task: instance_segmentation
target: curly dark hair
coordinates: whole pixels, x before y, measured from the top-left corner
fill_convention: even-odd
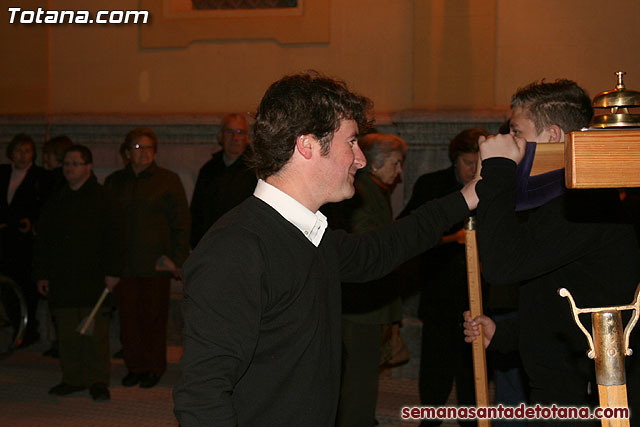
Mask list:
[[[548,83],[543,80],[539,82],[534,82],[518,90],[511,98],[511,108],[522,108],[527,110],[529,119],[533,121],[537,134],[554,124],[558,126],[566,133],[587,127],[594,113],[591,100],[587,94],[576,82],[565,79],[559,79],[554,82]]]
[[[253,148],[250,163],[255,170],[258,177],[263,179],[277,173],[290,159],[293,153],[297,136],[311,134],[320,141],[322,155],[328,154],[334,133],[338,130],[342,120],[353,120],[357,123],[360,133],[366,133],[373,123],[367,116],[373,105],[371,100],[350,91],[344,81],[333,79],[314,71],[309,71],[299,74],[286,76],[272,84],[265,93],[258,107],[255,118]]]

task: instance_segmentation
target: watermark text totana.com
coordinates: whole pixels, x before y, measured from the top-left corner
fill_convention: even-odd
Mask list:
[[[139,24],[137,23],[145,24],[149,22],[149,12],[145,10],[99,10],[94,13],[87,10],[49,10],[41,8],[34,10],[23,9],[19,7],[8,7],[10,24]]]

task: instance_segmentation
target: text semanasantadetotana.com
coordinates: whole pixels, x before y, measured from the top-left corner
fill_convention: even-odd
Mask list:
[[[100,10],[95,13],[95,17],[89,10],[48,10],[40,8],[36,10],[26,10],[19,7],[9,7],[8,10],[10,12],[9,23],[32,24],[128,24],[147,23],[149,18],[149,12],[145,10]]]
[[[405,407],[401,408],[401,418],[406,420],[411,419],[629,419],[629,409],[625,407],[615,407],[607,408],[597,407],[593,409],[586,407],[567,407],[554,405],[548,406],[542,406],[538,404],[534,406],[528,406],[523,403],[515,407],[499,405],[494,407]]]

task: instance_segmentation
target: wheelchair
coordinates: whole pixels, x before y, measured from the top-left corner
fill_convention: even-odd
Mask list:
[[[22,292],[18,285],[11,279],[4,275],[0,274],[0,359],[4,359],[10,356],[13,352],[22,342],[27,324],[28,318],[27,304]]]

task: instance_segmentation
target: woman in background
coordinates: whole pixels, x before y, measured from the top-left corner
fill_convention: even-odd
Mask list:
[[[6,154],[11,163],[0,165],[0,272],[10,277],[19,285],[26,299],[28,311],[28,321],[22,346],[26,347],[39,339],[38,327],[35,316],[38,300],[38,294],[31,276],[31,269],[33,254],[34,225],[51,188],[51,180],[48,172],[34,164],[36,154],[34,141],[28,134],[17,134],[7,146]],[[20,306],[6,308],[13,324],[17,324],[20,314]]]
[[[471,346],[465,345],[460,313],[469,308],[465,248],[461,223],[454,226],[443,239],[440,245],[425,252],[418,259],[419,266],[416,277],[411,278],[410,282],[420,284],[420,303],[418,316],[423,320],[419,388],[422,405],[437,407],[445,405],[455,383],[458,404],[462,406],[475,406],[475,395]],[[480,136],[487,136],[488,132],[483,128],[464,129],[449,142],[448,152],[451,164],[449,168],[425,174],[418,178],[414,186],[411,198],[400,216],[408,215],[411,211],[431,200],[439,198],[458,190],[475,178],[478,161],[478,140]],[[442,420],[424,420],[420,426],[440,425]],[[478,424],[474,421],[458,422],[462,425],[474,426]]]
[[[383,326],[399,322],[402,317],[402,303],[396,288],[387,276],[374,282],[354,284],[344,283],[342,287],[343,314],[342,323],[343,349],[341,391],[336,426],[361,427],[370,427],[376,424],[375,419]],[[391,223],[393,219],[390,197],[391,192],[400,179],[407,150],[406,142],[394,135],[374,133],[365,136],[359,140],[359,145],[367,160],[367,165],[356,174],[354,185],[357,192],[352,199],[328,207],[329,223],[333,229],[342,228],[349,232],[362,233]]]

